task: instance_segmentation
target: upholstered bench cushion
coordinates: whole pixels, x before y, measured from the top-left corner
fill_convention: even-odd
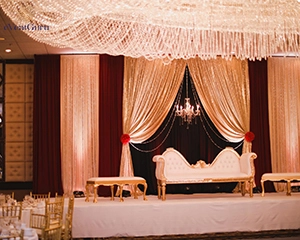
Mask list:
[[[264,182],[267,181],[283,181],[287,182],[287,195],[290,196],[291,194],[291,182],[294,181],[300,181],[300,172],[295,172],[291,173],[266,173],[262,175],[261,180],[262,191],[262,195],[263,197],[265,192],[264,187]]]
[[[267,173],[263,174],[261,178],[263,180],[278,181],[285,180],[283,181],[291,180],[291,181],[295,180],[300,181],[300,172],[295,172],[293,173]]]
[[[137,177],[133,176],[134,177],[95,177],[89,178],[86,182],[86,200],[88,203],[89,199],[90,191],[90,187],[93,187],[94,193],[94,202],[97,202],[97,190],[98,186],[110,186],[111,188],[111,197],[112,201],[114,198],[114,194],[113,189],[114,191],[114,185],[116,185],[119,187],[120,197],[120,201],[123,201],[122,192],[124,184],[125,185],[133,185],[134,187],[134,193],[133,191],[134,198],[137,198],[137,186],[141,184],[142,185],[144,186],[144,193],[143,191],[144,200],[146,200],[146,196],[147,184],[145,179],[141,177]]]
[[[141,180],[141,181],[145,180],[144,178],[140,177],[92,177],[94,178],[90,178],[86,181],[91,182],[95,182],[100,181],[102,183],[109,182],[113,182],[128,181]]]
[[[247,174],[239,172],[240,173],[234,173],[234,174],[229,172],[225,173],[219,172],[210,172],[198,174],[200,173],[195,171],[194,173],[184,174],[180,174],[169,176],[166,181],[167,182],[174,182],[178,181],[178,182],[182,181],[187,182],[208,182],[213,179],[228,179],[228,180],[236,178],[247,178],[248,176]]]

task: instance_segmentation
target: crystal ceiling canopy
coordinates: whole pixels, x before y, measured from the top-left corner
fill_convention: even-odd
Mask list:
[[[204,59],[214,58],[218,55],[228,59],[233,55],[242,59],[258,60],[271,56],[276,53],[294,53],[299,56],[300,42],[300,3],[296,0],[166,0],[32,0],[28,1],[0,0],[0,4],[6,14],[11,18],[15,25],[10,27],[23,31],[36,41],[63,48],[68,47],[85,51],[91,51],[113,55],[121,55],[130,56],[135,58],[143,56],[148,59],[165,58],[170,60],[182,58],[186,59],[196,57]]]

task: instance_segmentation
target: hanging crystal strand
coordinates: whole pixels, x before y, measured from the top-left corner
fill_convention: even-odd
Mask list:
[[[205,50],[205,46],[204,43],[205,45],[204,38],[204,30],[200,30],[200,37],[201,41],[200,39],[201,43],[200,50],[198,56],[199,54],[199,58],[203,59],[203,56],[202,55]]]
[[[209,35],[209,30],[206,30],[205,33],[205,40],[206,46],[204,54],[204,60],[207,60],[208,58],[208,53],[210,52],[209,43],[210,40]]]
[[[267,48],[269,46],[265,45],[264,46],[260,46],[261,48],[261,60],[264,58],[265,59],[268,53]],[[267,43],[266,41],[266,37],[268,37],[264,34],[262,34],[261,44],[263,44]]]
[[[240,53],[239,48],[241,48],[240,43],[240,37],[239,33],[235,33],[235,45],[233,51],[236,58],[240,58],[241,57]]]
[[[222,50],[221,51],[222,47],[222,43],[221,45],[222,41],[222,35],[220,31],[218,31],[218,39],[217,37],[218,45],[217,52],[221,52]]]
[[[196,90],[195,87],[193,79],[190,74],[190,79],[192,92],[194,101],[196,105],[196,115],[199,116],[200,116],[201,113],[200,108],[201,102],[200,104],[200,99]],[[197,124],[197,118],[195,118],[195,124]]]
[[[293,34],[294,45],[293,43],[292,48],[292,52],[295,52],[297,57],[298,55],[299,57],[299,53],[298,51],[300,47],[300,42],[299,44],[300,40],[300,36],[296,34]]]
[[[287,42],[287,48],[289,52],[292,51],[292,44],[294,44],[293,34],[289,33],[287,33],[287,39],[289,39]]]
[[[226,33],[224,32],[222,32],[223,37],[222,42],[223,42],[222,53],[222,58],[225,58],[226,54]]]
[[[255,62],[256,57],[258,60],[259,54],[259,48],[258,44],[259,44],[260,33],[258,33],[257,35],[256,33],[255,39],[255,43],[252,45],[254,45],[253,52],[254,58],[255,56],[254,60]]]
[[[223,57],[227,60],[228,60],[230,59],[229,54],[230,56],[229,49],[229,42],[231,41],[230,37],[231,38],[230,32],[226,32],[226,38],[225,36],[226,41],[225,46],[225,57]]]
[[[253,56],[251,52],[251,43],[252,43],[254,42],[253,35],[251,35],[247,33],[246,34],[247,43],[246,41],[247,45],[247,54],[248,52],[247,58],[251,60],[253,60]]]
[[[290,34],[286,32],[284,35],[285,35],[285,50],[289,52],[291,50],[290,47],[290,43],[292,40],[293,39],[289,40],[290,38],[288,37],[292,36]]]

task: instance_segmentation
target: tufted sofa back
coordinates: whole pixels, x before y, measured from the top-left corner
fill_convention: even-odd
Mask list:
[[[226,148],[220,152],[214,160],[211,165],[211,168],[215,170],[213,171],[224,172],[222,173],[227,172],[233,173],[242,171],[241,170],[240,167],[240,156],[231,148]]]
[[[240,157],[237,152],[230,148],[226,148],[219,153],[212,163],[207,165],[204,167],[194,167],[190,165],[181,153],[176,150],[172,148],[168,148],[163,154],[164,160],[165,161],[164,174],[166,178],[177,176],[187,176],[198,175],[202,173],[241,173],[240,161]]]
[[[163,154],[163,155],[165,159],[165,171],[164,173],[166,177],[168,176],[179,175],[183,175],[191,171],[191,169],[190,165],[183,156],[183,155],[174,149],[172,148],[168,148]]]

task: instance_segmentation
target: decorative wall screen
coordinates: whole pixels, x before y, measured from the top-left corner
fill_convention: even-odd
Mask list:
[[[32,181],[32,160],[33,148],[32,143],[33,131],[33,74],[34,64],[5,64],[5,95],[4,99],[5,105],[4,109],[5,117],[5,182],[26,181]]]

